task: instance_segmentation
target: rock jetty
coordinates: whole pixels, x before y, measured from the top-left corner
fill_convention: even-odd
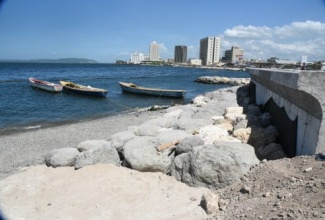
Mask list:
[[[202,76],[195,80],[195,82],[207,84],[227,84],[235,86],[246,85],[248,85],[250,82],[250,78],[233,78],[214,76]]]

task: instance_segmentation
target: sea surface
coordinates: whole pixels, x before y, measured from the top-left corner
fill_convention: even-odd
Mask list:
[[[197,83],[193,81],[201,76],[249,77],[249,75],[245,72],[182,67],[158,66],[125,65],[107,64],[79,64],[25,63],[0,63],[0,135],[15,132],[73,122],[115,115],[117,114],[130,112],[156,105],[162,105],[185,104],[190,103],[193,98],[198,95],[221,88],[227,87],[230,85],[214,85]],[[106,89],[108,90],[108,98],[94,98],[69,94],[64,92],[56,94],[29,87],[28,77],[32,77],[51,82],[57,83],[61,80],[70,81],[85,85]],[[180,89],[187,90],[185,97],[181,99],[134,95],[135,94],[123,93],[118,83],[119,81],[126,82],[132,82],[141,86],[171,89]]]

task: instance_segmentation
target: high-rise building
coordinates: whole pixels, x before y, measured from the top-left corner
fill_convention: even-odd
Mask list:
[[[136,52],[132,54],[131,53],[131,58],[130,62],[136,64],[137,64],[141,63],[144,59],[144,55],[145,54]]]
[[[154,41],[150,44],[149,49],[149,60],[152,61],[159,61],[159,45]]]
[[[207,37],[200,40],[200,58],[202,61],[202,65],[212,65],[219,62],[220,58],[220,47],[221,41],[220,37]]]
[[[187,46],[175,46],[174,57],[174,62],[177,63],[186,63],[187,61]]]
[[[244,54],[244,50],[239,48],[240,47],[236,47],[232,46],[233,47],[229,50],[227,50],[226,49],[225,54],[224,60],[227,62],[233,63],[240,62],[242,59],[243,61]]]

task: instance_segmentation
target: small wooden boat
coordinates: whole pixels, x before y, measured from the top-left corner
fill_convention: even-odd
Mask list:
[[[96,88],[89,86],[85,86],[81,85],[71,82],[64,81],[60,81],[60,83],[63,87],[63,90],[70,93],[81,95],[96,97],[103,97],[103,98],[107,97],[107,95],[108,91],[104,89]]]
[[[47,91],[54,92],[61,92],[63,87],[59,84],[57,84],[41,80],[34,78],[30,77],[32,78],[29,78],[29,82],[30,86]]]
[[[148,95],[157,96],[161,97],[161,96],[165,97],[182,98],[186,93],[186,91],[184,90],[175,90],[167,89],[151,88],[138,86],[132,83],[119,82],[120,85],[123,91],[137,94]]]

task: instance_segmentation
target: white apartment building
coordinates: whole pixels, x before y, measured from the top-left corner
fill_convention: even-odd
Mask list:
[[[159,45],[155,42],[157,41],[154,41],[150,44],[149,49],[149,60],[152,61],[159,61]]]
[[[134,52],[136,53],[131,54],[131,58],[130,63],[136,64],[140,64],[145,58],[144,54],[142,53]]]
[[[212,65],[219,62],[220,60],[220,52],[221,38],[219,37],[207,37],[200,40],[200,58],[202,61],[202,65],[209,66],[207,65]]]

